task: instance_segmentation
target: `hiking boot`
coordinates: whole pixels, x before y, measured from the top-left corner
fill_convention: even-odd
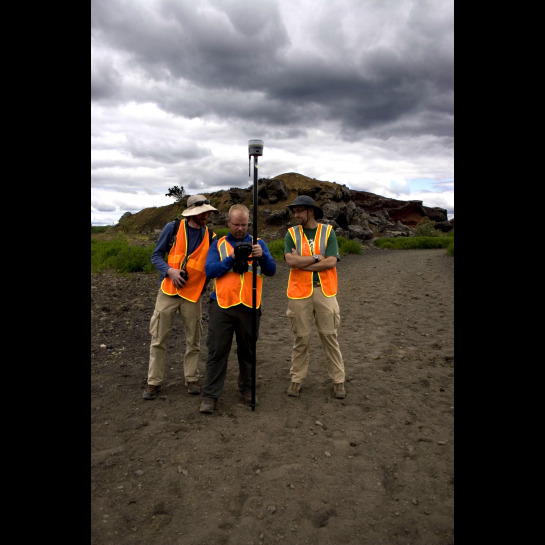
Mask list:
[[[208,397],[203,398],[203,399],[199,409],[200,412],[209,414],[214,412],[217,402],[215,399]]]
[[[191,382],[187,382],[188,393],[192,395],[196,395],[201,393],[201,389],[198,381],[195,381]]]
[[[346,395],[346,392],[344,387],[344,383],[334,383],[333,386],[333,393],[334,397],[340,399],[344,399]]]
[[[241,400],[248,405],[251,405],[252,401],[252,392],[250,390],[243,392],[241,395]],[[255,395],[255,406],[259,405],[257,395]]]
[[[288,396],[298,397],[300,393],[301,389],[301,384],[296,382],[291,382],[291,383],[287,391]]]
[[[143,398],[148,400],[152,400],[156,398],[158,393],[160,389],[160,385],[157,386],[148,384],[143,394]]]

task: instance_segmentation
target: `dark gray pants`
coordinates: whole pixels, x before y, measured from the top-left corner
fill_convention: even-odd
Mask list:
[[[232,344],[234,334],[236,339],[239,368],[238,387],[240,392],[250,391],[252,387],[253,344],[252,339],[252,317],[253,309],[240,304],[226,309],[221,308],[215,299],[210,299],[207,342],[208,354],[206,365],[206,375],[203,390],[203,397],[207,397],[217,399],[223,390],[227,369],[228,359]],[[256,311],[256,342],[258,337],[261,312],[260,307]]]

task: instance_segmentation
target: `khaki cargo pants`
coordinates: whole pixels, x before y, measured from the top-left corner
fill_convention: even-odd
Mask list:
[[[151,335],[150,353],[148,375],[148,385],[160,385],[164,378],[167,354],[166,345],[175,314],[179,312],[184,326],[186,339],[186,346],[183,363],[185,382],[198,381],[200,377],[198,366],[200,355],[200,344],[202,332],[202,311],[200,298],[194,303],[178,296],[170,296],[163,293],[159,287],[155,309],[150,320],[149,330]]]
[[[340,383],[345,381],[344,363],[337,338],[337,331],[340,324],[340,311],[336,296],[326,298],[320,287],[314,287],[313,294],[306,299],[289,299],[286,315],[289,318],[292,332],[295,336],[291,359],[290,375],[293,382],[302,383],[307,374],[309,366],[309,348],[313,323],[314,318],[317,329],[325,354],[328,375],[334,383]]]

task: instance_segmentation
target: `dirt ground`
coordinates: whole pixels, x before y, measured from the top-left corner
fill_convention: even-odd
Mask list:
[[[236,385],[237,367],[234,341],[225,388],[217,411],[212,416],[198,413],[201,397],[187,394],[182,369],[184,330],[178,316],[170,337],[166,376],[159,398],[148,402],[141,397],[146,383],[150,337],[148,328],[157,290],[158,275],[104,273],[91,278],[91,376],[90,380],[91,488],[90,536],[92,545],[382,545],[449,545],[454,543],[454,259],[443,250],[367,250],[360,255],[343,256],[338,266],[341,319],[339,338],[347,375],[345,400],[333,399],[318,335],[313,333],[310,370],[299,399],[287,396],[292,338],[285,312],[287,307],[286,289],[289,270],[284,262],[277,262],[277,275],[264,281],[263,312],[257,350],[256,392],[260,402],[254,411],[241,403]],[[204,330],[200,368],[205,375],[208,298],[203,297]]]

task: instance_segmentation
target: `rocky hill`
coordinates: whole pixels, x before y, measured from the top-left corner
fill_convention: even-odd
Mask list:
[[[323,223],[332,223],[337,235],[350,239],[356,239],[363,243],[382,236],[412,236],[411,228],[424,218],[428,218],[434,222],[435,228],[447,232],[454,228],[454,219],[448,221],[446,209],[426,207],[421,201],[403,201],[384,197],[370,192],[351,190],[347,186],[327,181],[321,181],[295,173],[285,173],[270,179],[258,179],[258,235],[267,240],[282,238],[292,223],[293,217],[287,207],[300,194],[311,196],[324,211]],[[187,196],[181,202],[161,207],[147,208],[135,214],[128,212],[122,216],[114,229],[134,234],[146,235],[155,240],[166,223],[178,217],[186,207]],[[228,209],[235,203],[245,204],[253,214],[253,186],[246,188],[232,188],[204,194],[220,212],[210,216],[209,226],[213,228],[227,227]]]

